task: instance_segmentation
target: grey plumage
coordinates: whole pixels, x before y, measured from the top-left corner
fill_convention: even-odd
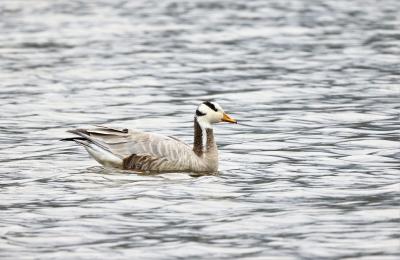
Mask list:
[[[94,158],[100,163],[106,166],[110,166],[128,170],[157,172],[180,171],[207,172],[216,171],[218,166],[217,161],[213,160],[209,165],[209,156],[203,156],[201,143],[195,147],[197,155],[189,145],[173,137],[164,136],[152,133],[148,133],[130,129],[119,129],[100,126],[92,129],[78,129],[68,131],[78,136],[78,137],[63,139],[67,141],[72,140],[83,145]],[[109,153],[115,156],[110,159],[108,155],[102,157],[96,155],[100,149],[102,155]],[[217,156],[217,150],[211,153]],[[202,140],[201,135],[197,139]]]
[[[218,152],[213,133],[212,124],[224,121],[232,123],[236,123],[236,121],[228,116],[217,103],[208,102],[204,102],[197,108],[194,120],[194,142],[192,147],[176,138],[152,133],[148,133],[132,129],[101,126],[90,129],[76,129],[67,131],[77,136],[63,139],[65,141],[73,141],[84,146],[88,153],[102,165],[124,169],[145,172],[166,172],[179,171],[202,172],[216,172],[218,169]]]

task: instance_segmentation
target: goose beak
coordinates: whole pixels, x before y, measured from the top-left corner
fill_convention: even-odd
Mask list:
[[[224,112],[223,117],[221,120],[225,122],[233,123],[237,123],[237,121],[229,116],[225,113]]]

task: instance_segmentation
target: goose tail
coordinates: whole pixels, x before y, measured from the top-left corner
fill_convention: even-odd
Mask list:
[[[83,146],[92,157],[98,162],[103,165],[108,167],[112,167],[121,168],[123,164],[123,158],[121,158],[115,154],[108,148],[107,144],[93,138],[87,130],[83,129],[75,129],[67,131],[74,134],[78,136],[68,138],[64,138],[59,141],[73,141]]]

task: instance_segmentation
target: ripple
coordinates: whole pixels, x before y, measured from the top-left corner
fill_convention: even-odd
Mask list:
[[[0,133],[0,197],[0,259],[130,259],[134,258],[147,259],[356,259],[399,259],[399,220],[398,202],[399,184],[399,61],[398,0],[387,0],[384,5],[368,0],[361,6],[358,1],[313,1],[311,5],[301,1],[164,1],[71,1],[4,1],[0,9],[0,77],[2,84],[0,91],[1,120]],[[105,124],[124,126],[176,136],[191,144],[193,111],[200,101],[215,99],[242,124],[233,126],[220,124],[214,128],[220,151],[220,170],[216,175],[193,175],[186,173],[143,175],[101,167],[80,147],[58,141],[69,128]]]

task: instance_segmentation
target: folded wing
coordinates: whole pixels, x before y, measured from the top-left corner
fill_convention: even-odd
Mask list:
[[[85,145],[89,151],[90,146],[101,149],[121,159],[121,168],[142,171],[153,171],[184,170],[188,169],[193,160],[193,153],[191,147],[175,138],[128,129],[99,126],[99,127],[91,129],[79,129],[69,131],[79,136],[74,139],[81,144],[86,141],[89,145]],[[102,163],[97,157],[95,159]],[[95,157],[93,153],[90,154]]]

